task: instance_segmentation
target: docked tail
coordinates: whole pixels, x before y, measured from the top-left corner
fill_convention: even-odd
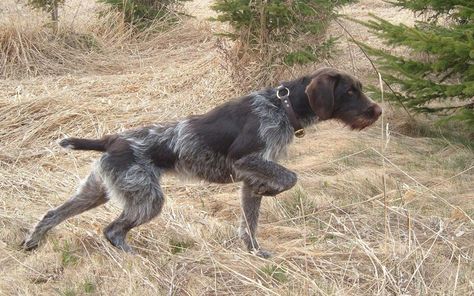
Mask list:
[[[91,150],[105,152],[110,144],[111,136],[106,136],[101,139],[91,139],[71,138],[67,138],[60,141],[59,144],[60,146],[68,149],[77,150]]]

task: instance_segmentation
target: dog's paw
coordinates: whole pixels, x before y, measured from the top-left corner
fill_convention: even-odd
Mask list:
[[[266,259],[270,258],[274,255],[272,253],[264,249],[257,249],[259,250],[255,250],[254,253],[256,256]]]
[[[39,242],[38,241],[26,238],[26,239],[21,242],[20,246],[23,250],[27,251],[31,251],[35,249],[39,246]]]
[[[107,240],[115,247],[125,252],[133,255],[135,253],[132,247],[129,246],[125,241],[125,236],[123,233],[119,232],[119,234],[118,234],[107,228],[104,231],[104,235]]]
[[[271,188],[265,187],[264,188],[260,188],[260,190],[258,190],[257,194],[264,196],[275,196],[279,194],[283,190]]]
[[[281,192],[281,189],[279,188],[275,188],[274,186],[270,186],[267,182],[263,182],[253,185],[254,193],[258,195],[269,196],[274,196]]]
[[[73,139],[69,138],[66,138],[61,140],[57,143],[62,147],[67,149],[71,149],[71,150],[75,149],[75,147]]]

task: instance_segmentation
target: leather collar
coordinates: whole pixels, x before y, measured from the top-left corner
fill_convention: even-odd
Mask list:
[[[276,94],[278,99],[280,99],[287,114],[290,122],[294,130],[294,135],[299,138],[300,138],[304,137],[305,133],[305,132],[293,109],[291,102],[289,99],[290,92],[288,88],[282,85],[280,85],[280,86],[276,88]]]

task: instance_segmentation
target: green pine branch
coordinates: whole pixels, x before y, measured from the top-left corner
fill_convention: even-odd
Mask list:
[[[385,94],[388,100],[401,104],[416,112],[423,113],[436,113],[446,120],[459,120],[469,124],[473,123],[472,117],[474,101],[474,2],[463,0],[448,1],[428,0],[398,0],[390,3],[403,8],[434,15],[448,17],[443,24],[438,23],[436,19],[425,22],[418,22],[413,26],[392,23],[374,15],[368,21],[352,20],[365,26],[388,45],[389,49],[376,48],[362,42],[355,41],[369,56],[373,57],[381,72],[385,81],[396,88],[396,92]],[[371,89],[377,91],[376,86]]]

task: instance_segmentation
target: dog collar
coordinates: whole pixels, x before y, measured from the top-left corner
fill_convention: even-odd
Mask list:
[[[297,138],[301,138],[305,136],[305,132],[292,107],[291,101],[289,99],[290,92],[288,88],[282,85],[281,85],[276,88],[276,95],[278,99],[280,99],[288,116],[290,122],[294,130],[294,134]]]

